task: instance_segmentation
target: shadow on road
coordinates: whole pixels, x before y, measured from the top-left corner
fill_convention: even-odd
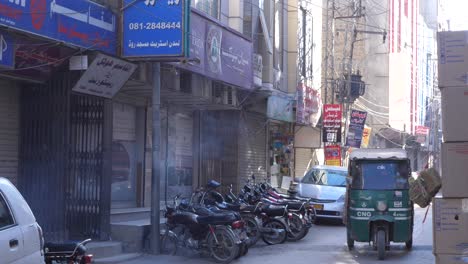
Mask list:
[[[331,219],[319,218],[315,220],[315,225],[320,225],[337,226],[343,226],[344,228],[344,225],[341,219]]]

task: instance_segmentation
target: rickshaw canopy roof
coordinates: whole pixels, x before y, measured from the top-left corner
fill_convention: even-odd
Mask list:
[[[351,152],[349,157],[351,161],[352,160],[359,159],[366,160],[390,159],[397,160],[404,160],[408,159],[408,156],[406,150],[402,149],[393,148],[391,149],[387,149],[381,148],[379,149],[356,149]]]

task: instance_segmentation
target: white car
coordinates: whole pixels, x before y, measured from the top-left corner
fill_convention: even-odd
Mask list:
[[[318,165],[309,170],[301,180],[298,186],[298,194],[302,197],[307,197],[311,198],[311,203],[316,210],[317,218],[342,219],[343,215],[346,187],[346,182],[347,168],[345,167],[328,166],[324,165]]]
[[[26,201],[20,193],[11,182],[4,178],[0,178],[0,255],[1,263],[10,264],[43,264],[44,260],[43,247],[44,243],[42,230],[36,221],[35,217]]]

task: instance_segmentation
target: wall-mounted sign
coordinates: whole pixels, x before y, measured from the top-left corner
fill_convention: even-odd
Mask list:
[[[125,84],[138,66],[129,62],[102,54],[99,54],[73,88],[73,91],[108,98],[112,98],[121,88]]]
[[[197,62],[181,64],[177,62],[177,66],[207,77],[211,79],[217,80],[246,89],[251,89],[253,82],[252,57],[253,53],[253,46],[252,42],[246,39],[240,34],[235,33],[227,27],[217,23],[212,20],[205,17],[198,12],[192,10],[190,20],[190,57],[197,60]]]
[[[187,51],[188,23],[190,13],[188,5],[189,1],[181,0],[143,0],[139,1],[131,0],[123,0],[123,11],[122,46],[122,56],[127,57],[151,57],[155,58],[170,57],[182,57],[187,56]]]
[[[318,91],[302,83],[299,83],[296,91],[297,95],[296,118],[296,123],[307,126],[314,126],[317,124],[314,121],[313,115],[319,112],[320,104],[320,96]]]
[[[291,98],[276,96],[270,96],[268,99],[267,110],[267,114],[268,118],[276,120],[279,120],[289,122],[293,122],[294,120],[293,109],[293,100],[291,100]]]
[[[253,71],[254,85],[258,87],[262,87],[263,82],[262,77],[263,69],[263,65],[262,56],[259,54],[253,54],[253,68],[252,66]]]
[[[13,37],[8,34],[8,33],[0,31],[0,67],[13,68],[14,68],[14,59],[15,45]]]
[[[26,32],[38,35],[51,39],[65,42],[82,48],[105,51],[114,55],[116,51],[116,17],[109,9],[91,1],[83,0],[2,0],[0,3],[0,25]]]
[[[336,143],[341,142],[341,137],[342,115],[342,106],[339,104],[325,104],[324,107],[323,118],[322,141],[328,143]]]
[[[360,148],[363,135],[363,132],[367,116],[367,112],[355,110],[351,110],[349,128],[348,127],[348,132],[346,140],[346,146],[348,146],[356,148]]]
[[[416,141],[417,142],[421,144],[422,144],[426,143],[430,128],[425,126],[421,126],[419,125],[415,127],[415,131]]]
[[[341,147],[338,145],[329,145],[324,147],[325,157],[325,165],[334,166],[341,166]]]

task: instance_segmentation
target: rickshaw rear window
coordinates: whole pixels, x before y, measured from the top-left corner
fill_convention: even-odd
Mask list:
[[[357,162],[353,162],[351,170],[351,174],[353,178],[352,187],[356,189],[381,190],[408,189],[409,188],[408,177],[409,174],[408,169],[408,163],[405,161],[359,161]]]

